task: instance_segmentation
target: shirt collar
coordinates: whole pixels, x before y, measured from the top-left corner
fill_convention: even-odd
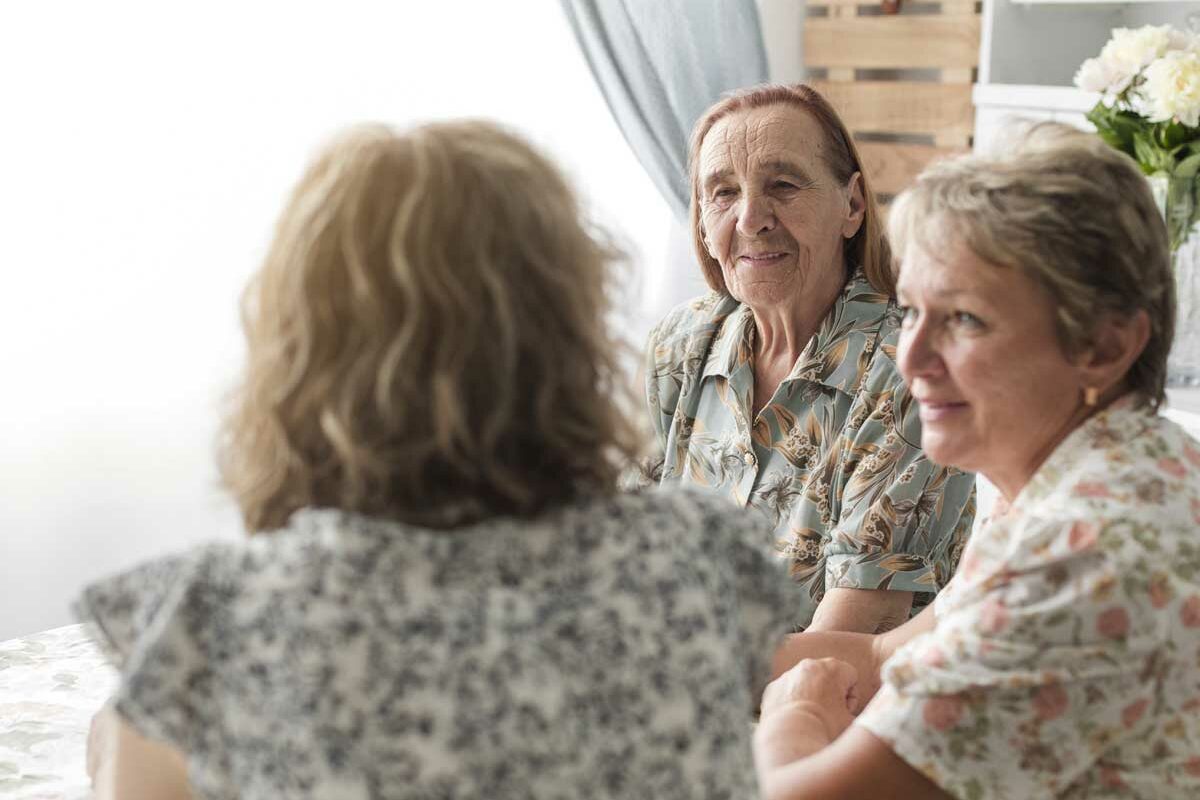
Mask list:
[[[785,381],[804,380],[820,383],[848,394],[854,394],[861,383],[880,338],[898,324],[895,306],[888,296],[873,288],[860,271],[855,271],[799,357]],[[755,329],[752,311],[744,304],[739,304],[723,321],[711,348],[705,374],[730,378],[739,367],[749,364],[752,358]]]

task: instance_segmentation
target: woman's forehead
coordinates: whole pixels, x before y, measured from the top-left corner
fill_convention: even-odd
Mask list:
[[[699,160],[701,177],[724,171],[740,172],[775,168],[790,164],[810,169],[821,161],[826,144],[824,135],[816,119],[804,110],[791,106],[777,105],[737,111],[717,121],[705,136],[700,149]]]

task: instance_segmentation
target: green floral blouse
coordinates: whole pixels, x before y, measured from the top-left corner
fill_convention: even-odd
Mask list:
[[[1200,447],[1179,427],[1126,398],[1077,428],[1050,456],[1004,514],[983,525],[966,548],[958,573],[935,603],[935,630],[910,642],[884,665],[882,689],[856,722],[884,740],[901,757],[955,797],[966,800],[1143,798],[1200,798]]]
[[[919,448],[920,428],[917,408],[902,381],[894,359],[900,319],[895,304],[857,273],[848,283],[790,373],[752,421],[754,320],[750,309],[727,295],[713,293],[676,308],[651,332],[647,349],[647,396],[661,454],[650,475],[664,485],[683,484],[703,487],[763,514],[775,530],[776,551],[788,562],[792,577],[807,589],[793,620],[798,630],[808,626],[827,587],[917,591],[915,606],[920,609],[951,577],[974,518],[974,476],[930,462]]]

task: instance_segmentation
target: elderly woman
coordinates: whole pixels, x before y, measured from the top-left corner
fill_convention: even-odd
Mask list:
[[[767,85],[743,91],[718,102],[701,118],[693,133],[690,158],[691,220],[696,251],[711,294],[675,309],[652,331],[647,350],[647,396],[663,459],[652,474],[664,484],[698,485],[766,516],[775,531],[776,548],[805,592],[801,602],[790,610],[794,627],[874,632],[907,620],[916,598],[918,609],[950,578],[974,518],[973,476],[929,461],[919,448],[920,420],[894,362],[899,326],[889,248],[852,139],[828,102],[808,86]]]
[[[621,396],[617,349],[604,328],[611,249],[590,236],[573,194],[555,168],[515,136],[485,123],[446,123],[397,134],[382,128],[363,129],[333,144],[306,173],[285,209],[265,264],[247,296],[248,366],[227,422],[223,475],[253,536],[159,561],[87,589],[80,606],[123,670],[114,710],[100,715],[92,752],[98,797],[311,798],[503,798],[748,797],[756,791],[747,719],[768,676],[768,655],[784,634],[795,588],[768,552],[769,528],[709,498],[619,494],[614,483],[636,440],[613,398]]]
[[[840,657],[802,661],[767,689],[757,741],[764,786],[770,798],[896,797],[913,798],[1195,798],[1200,789],[1200,445],[1155,411],[1164,399],[1165,364],[1173,333],[1174,295],[1165,230],[1145,180],[1133,162],[1088,133],[1043,125],[1000,157],[973,156],[932,167],[898,200],[891,217],[893,240],[903,252],[898,288],[904,316],[898,363],[921,409],[924,448],[932,459],[983,473],[998,487],[1004,502],[968,544],[959,571],[933,607],[901,628],[881,636],[810,634],[792,637],[793,655]],[[850,714],[875,691],[877,664],[887,656],[879,692],[852,725]]]

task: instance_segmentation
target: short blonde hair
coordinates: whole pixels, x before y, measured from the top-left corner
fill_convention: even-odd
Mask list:
[[[620,401],[629,395],[619,363],[622,351],[606,327],[611,265],[621,254],[584,222],[574,193],[556,168],[522,139],[486,121],[428,124],[400,135],[381,125],[357,129],[329,145],[303,176],[281,216],[265,263],[246,291],[242,307],[249,359],[224,425],[221,453],[222,481],[236,498],[250,532],[276,529],[301,507],[328,507],[435,527],[450,527],[498,515],[529,516],[586,490],[609,491],[638,441]]]
[[[845,185],[855,172],[859,172],[865,204],[865,214],[859,230],[846,245],[845,256],[850,268],[861,266],[868,281],[875,289],[889,296],[895,295],[895,278],[892,268],[892,256],[884,230],[876,198],[851,135],[829,102],[816,90],[805,84],[764,84],[731,92],[709,108],[693,128],[689,150],[690,206],[689,216],[694,248],[708,286],[715,291],[728,294],[720,264],[710,255],[704,241],[700,203],[699,155],[705,138],[715,124],[722,119],[738,112],[778,105],[797,108],[812,115],[824,133],[829,146],[823,150],[826,163],[835,178]]]
[[[1056,331],[1066,354],[1075,354],[1089,344],[1094,322],[1105,313],[1130,314],[1144,308],[1152,324],[1149,341],[1126,375],[1127,384],[1156,408],[1165,398],[1166,365],[1175,326],[1175,288],[1165,225],[1144,175],[1133,161],[1094,135],[1058,123],[1041,123],[1016,127],[992,155],[969,155],[933,164],[895,201],[889,219],[890,236],[898,254],[910,240],[929,250],[957,240],[987,263],[1020,270],[1047,291],[1057,308]]]

